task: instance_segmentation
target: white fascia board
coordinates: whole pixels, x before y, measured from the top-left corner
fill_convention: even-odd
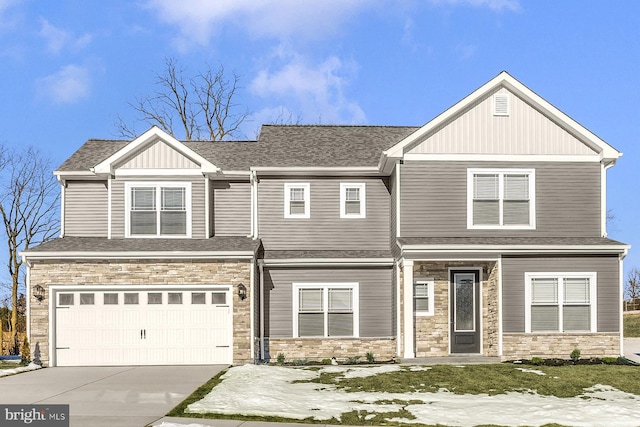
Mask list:
[[[404,154],[404,160],[411,161],[478,161],[507,162],[569,162],[592,163],[600,163],[601,159],[599,155],[525,155],[479,154],[445,154],[413,153]]]
[[[625,253],[630,249],[630,245],[575,245],[571,246],[567,245],[427,245],[405,245],[400,248],[405,253],[489,253],[514,254],[559,253],[571,253],[598,254],[607,253],[616,254]]]
[[[203,173],[217,173],[220,169],[216,166],[175,138],[162,130],[156,126],[154,126],[139,136],[124,147],[94,167],[95,174],[109,174],[113,173],[113,164],[125,157],[139,148],[149,143],[157,140],[161,140],[173,148],[187,157],[200,164],[200,171]]]
[[[265,267],[291,267],[295,266],[304,267],[327,266],[393,266],[394,260],[393,258],[355,258],[351,259],[339,258],[311,259],[305,258],[294,258],[290,259],[277,259],[273,260],[265,259],[263,262]]]
[[[600,154],[602,160],[610,160],[614,161],[623,155],[617,150],[596,135],[564,113],[523,84],[518,81],[504,71],[501,75],[505,73],[504,84],[507,88],[534,105],[540,109],[555,122],[562,127],[575,136],[592,149]]]
[[[380,172],[377,166],[354,166],[352,167],[251,167],[249,170],[254,171],[258,174],[269,175],[305,175],[328,176],[380,176]]]
[[[19,254],[25,259],[34,260],[57,259],[245,259],[249,260],[254,258],[254,252],[244,251],[231,252],[219,251],[200,251],[178,252],[165,251],[151,252],[147,251],[135,252],[85,252],[81,251],[73,252],[35,252],[25,251]]]
[[[508,74],[503,71],[497,76],[445,111],[389,149],[384,151],[383,154],[392,158],[403,158],[405,148],[420,140],[434,130],[457,114],[465,110],[470,105],[485,94],[497,87],[505,78]]]
[[[250,179],[252,172],[248,170],[244,171],[230,171],[222,170],[214,175],[208,175],[211,180],[224,180],[232,178],[235,179]]]
[[[471,104],[500,86],[505,87],[531,104],[556,123],[575,136],[599,154],[600,160],[616,161],[622,154],[583,126],[575,121],[507,73],[503,71],[494,78],[445,111],[416,131],[399,142],[391,148],[382,153],[386,156],[392,158],[403,158],[405,148],[409,147],[423,139],[431,132],[468,108]]]

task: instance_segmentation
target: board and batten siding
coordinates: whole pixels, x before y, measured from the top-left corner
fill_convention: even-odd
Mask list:
[[[205,187],[204,178],[198,178],[192,179],[181,177],[175,177],[158,176],[154,177],[132,177],[125,180],[117,179],[111,181],[111,192],[112,200],[111,204],[112,212],[112,238],[125,238],[125,208],[126,204],[125,185],[126,182],[142,182],[146,181],[157,182],[191,182],[192,200],[192,238],[205,238]]]
[[[99,237],[107,237],[108,231],[108,202],[107,181],[66,181],[66,186],[64,192],[64,236]]]
[[[346,269],[338,268],[315,269],[297,268],[265,268],[264,272],[265,298],[265,336],[273,338],[290,338],[293,334],[293,328],[292,283],[358,283],[359,289],[359,311],[360,337],[393,337],[394,320],[393,313],[394,305],[392,285],[392,267],[387,268],[364,268],[360,269],[350,268]]]
[[[213,221],[214,235],[219,236],[248,236],[251,232],[251,187],[249,181],[228,182],[212,181],[210,184],[213,190]]]
[[[564,162],[448,162],[405,161],[401,175],[401,236],[406,237],[479,237],[484,236],[535,237],[589,237],[600,236],[600,218],[601,212],[600,199],[600,163]],[[467,229],[467,172],[468,168],[535,169],[536,230],[489,230]]]
[[[389,225],[390,211],[390,194],[386,179],[349,177],[332,178],[316,177],[291,177],[287,179],[273,179],[261,177],[258,189],[259,233],[266,250],[321,250],[332,249],[355,250],[388,250],[390,235]],[[284,183],[310,183],[310,218],[306,219],[284,217]],[[366,218],[340,218],[340,185],[342,183],[366,183]]]
[[[140,152],[134,155],[115,167],[122,169],[146,169],[150,168],[161,169],[197,169],[201,167],[167,144],[161,141],[158,141],[150,145]]]
[[[522,333],[525,329],[525,273],[538,272],[597,272],[597,332],[618,332],[619,330],[621,296],[619,290],[619,265],[617,256],[583,256],[581,257],[502,257],[502,303],[503,329],[504,333],[515,332]]]
[[[424,141],[409,151],[410,154],[436,153],[449,154],[468,154],[472,153],[525,155],[536,154],[595,155],[594,151],[532,106],[505,88],[501,88],[474,103],[464,114],[455,117],[438,129]],[[508,94],[509,100],[509,115],[493,115],[494,93]]]

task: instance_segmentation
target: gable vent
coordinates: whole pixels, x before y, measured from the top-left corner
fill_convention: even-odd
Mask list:
[[[494,95],[494,116],[509,116],[509,95],[505,93],[499,93]]]

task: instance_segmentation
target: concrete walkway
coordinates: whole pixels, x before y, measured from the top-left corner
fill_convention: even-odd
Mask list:
[[[62,367],[48,368],[0,378],[1,404],[70,404],[71,427],[140,427],[153,423],[161,418],[205,382],[228,366],[225,365],[207,366],[153,366],[131,367]]]
[[[639,364],[640,364],[640,338],[625,338],[624,341],[623,348],[625,357]]]

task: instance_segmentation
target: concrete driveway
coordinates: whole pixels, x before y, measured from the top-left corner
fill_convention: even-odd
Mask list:
[[[209,365],[207,366],[153,366],[131,367],[62,367],[48,368],[0,378],[0,404],[70,404],[71,427],[101,426],[142,427],[159,419],[204,383],[228,366],[226,365]]]

